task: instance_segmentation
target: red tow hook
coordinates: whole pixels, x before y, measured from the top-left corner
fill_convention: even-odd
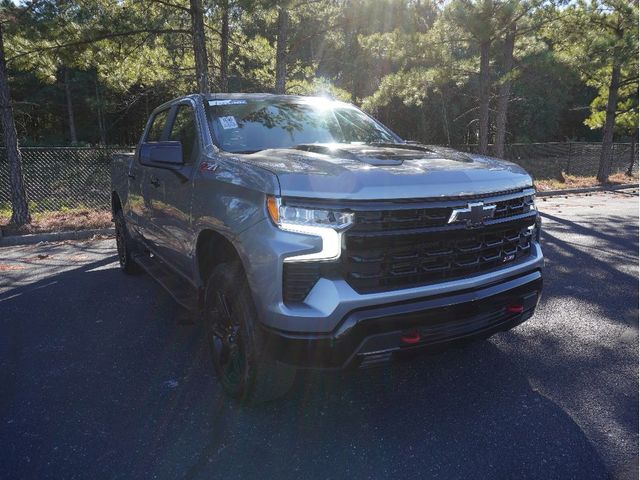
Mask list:
[[[521,304],[509,304],[511,305],[507,305],[506,309],[508,313],[519,314],[523,313],[525,307]]]
[[[416,344],[421,340],[421,338],[420,334],[416,331],[412,331],[405,334],[401,337],[401,341],[404,343],[409,344],[411,345]]]

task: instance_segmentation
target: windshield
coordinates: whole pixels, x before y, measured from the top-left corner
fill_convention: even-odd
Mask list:
[[[219,147],[223,150],[235,153],[251,153],[270,148],[289,148],[296,145],[314,143],[396,143],[400,140],[390,131],[359,110],[349,105],[328,100],[291,101],[273,100],[235,100],[212,100],[208,102],[209,124]]]

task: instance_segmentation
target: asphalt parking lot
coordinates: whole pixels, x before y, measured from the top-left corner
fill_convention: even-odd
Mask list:
[[[543,241],[547,260],[544,297],[534,318],[517,328],[471,346],[374,370],[300,375],[293,390],[282,400],[259,407],[243,408],[223,396],[211,370],[201,328],[190,323],[168,295],[146,275],[128,277],[118,271],[112,239],[0,248],[0,473],[3,478],[181,479],[246,478],[638,478],[638,197],[630,192],[548,199],[539,203],[543,216]]]

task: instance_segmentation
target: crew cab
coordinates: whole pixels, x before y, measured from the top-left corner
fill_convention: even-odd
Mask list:
[[[112,206],[120,266],[126,274],[145,269],[204,324],[215,370],[222,386],[231,396],[253,403],[275,398],[287,392],[298,368],[339,369],[383,364],[407,353],[426,352],[512,328],[531,317],[541,294],[543,257],[540,245],[540,221],[531,177],[517,165],[489,157],[405,141],[388,128],[354,106],[327,98],[260,94],[215,94],[183,96],[158,107],[150,117],[134,153],[115,156],[112,167]]]

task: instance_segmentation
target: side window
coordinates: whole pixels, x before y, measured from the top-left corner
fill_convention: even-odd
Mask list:
[[[170,110],[166,109],[156,114],[152,122],[152,124],[148,132],[146,140],[148,142],[157,142],[162,140],[162,137],[169,111]]]
[[[180,141],[182,145],[183,155],[185,163],[189,163],[192,159],[196,138],[196,131],[194,117],[194,113],[192,107],[188,105],[179,105],[175,117],[173,125],[171,129],[170,138],[171,141]]]

